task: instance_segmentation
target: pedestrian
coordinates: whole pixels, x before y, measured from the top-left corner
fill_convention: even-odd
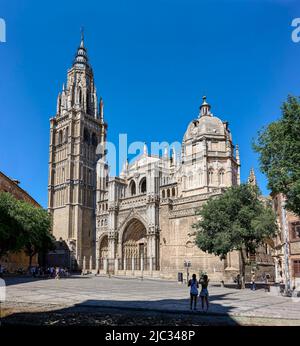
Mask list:
[[[269,282],[270,276],[271,275],[267,274],[266,273],[264,282],[265,284],[265,292],[269,292],[270,291]]]
[[[56,267],[56,271],[55,272],[56,274],[55,279],[60,279],[60,267]]]
[[[240,274],[237,274],[236,280],[238,289],[241,289],[241,279]]]
[[[201,300],[202,310],[204,310],[204,301],[206,304],[206,311],[208,310],[209,306],[209,299],[208,286],[209,280],[207,275],[206,274],[200,279],[199,283],[201,284],[201,289],[200,296]]]
[[[197,300],[198,294],[198,290],[199,286],[198,282],[196,278],[196,274],[194,274],[192,275],[192,279],[190,279],[188,283],[188,287],[190,287],[190,309],[192,310],[194,304],[194,310],[196,310]]]
[[[255,291],[256,289],[255,278],[256,280],[255,275],[255,274],[256,273],[252,272],[251,283],[251,290]]]

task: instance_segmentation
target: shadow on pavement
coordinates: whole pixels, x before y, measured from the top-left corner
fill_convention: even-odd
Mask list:
[[[225,299],[227,294],[210,296],[211,305],[208,313],[199,311],[201,304],[199,300],[198,305],[198,310],[194,311],[189,311],[189,299],[166,299],[151,301],[140,301],[134,300],[130,301],[112,300],[87,300],[71,307],[48,311],[18,312],[12,312],[1,319],[2,325],[25,325],[48,326],[72,326],[76,325],[89,326],[172,326],[235,326],[239,324],[229,315],[232,309],[230,306],[224,306],[213,301]]]

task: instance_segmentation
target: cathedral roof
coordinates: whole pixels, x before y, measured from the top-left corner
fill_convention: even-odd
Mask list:
[[[225,127],[223,122],[219,118],[214,116],[210,111],[210,105],[206,102],[206,98],[204,95],[202,104],[200,107],[200,111],[198,119],[195,119],[189,124],[184,136],[184,141],[203,135],[220,135],[225,136]]]

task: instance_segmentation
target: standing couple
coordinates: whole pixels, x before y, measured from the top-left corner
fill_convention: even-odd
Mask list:
[[[202,310],[204,310],[204,301],[206,304],[206,311],[208,310],[209,306],[209,300],[208,295],[209,297],[208,290],[208,286],[209,280],[207,275],[202,275],[198,283],[196,278],[196,274],[192,274],[192,279],[189,280],[188,285],[190,288],[190,309],[192,310],[194,304],[194,310],[196,310],[197,301],[199,284],[201,285],[200,297],[201,299]]]

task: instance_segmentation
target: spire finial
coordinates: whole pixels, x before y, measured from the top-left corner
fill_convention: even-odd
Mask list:
[[[147,155],[147,146],[145,142],[144,143],[143,151],[144,155]]]
[[[250,173],[248,179],[248,184],[253,185],[253,186],[257,185],[256,178],[253,166],[250,170]]]
[[[99,113],[100,117],[100,119],[103,123],[104,117],[104,105],[102,97],[100,97],[99,107],[99,111],[100,115]]]
[[[210,110],[211,106],[207,103],[205,94],[202,98],[203,102],[202,100],[202,105],[200,107],[199,117],[204,116],[211,116]]]
[[[84,47],[84,28],[85,27],[81,26],[81,40],[80,47]]]

